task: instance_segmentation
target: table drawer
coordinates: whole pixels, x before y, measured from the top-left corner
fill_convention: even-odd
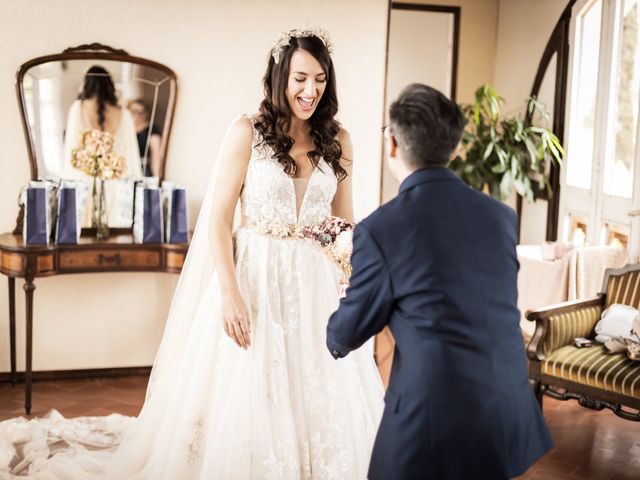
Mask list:
[[[174,272],[180,272],[183,266],[186,256],[186,252],[176,252],[170,251],[166,252],[165,261],[165,266],[167,271]]]
[[[125,270],[134,269],[152,269],[161,267],[161,261],[160,252],[146,251],[117,251],[105,249],[103,250],[61,252],[59,255],[59,271],[66,271]]]

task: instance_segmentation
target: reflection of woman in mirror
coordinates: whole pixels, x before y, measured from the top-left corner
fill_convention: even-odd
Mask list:
[[[142,99],[136,99],[128,102],[127,107],[133,117],[138,143],[142,169],[145,176],[159,176],[160,162],[161,130],[154,124],[150,124],[149,116],[149,112],[146,105]]]
[[[82,174],[71,166],[71,150],[77,146],[79,135],[88,130],[97,129],[107,131],[113,135],[115,152],[125,157],[127,176],[141,176],[140,158],[133,118],[127,109],[121,107],[118,102],[113,81],[108,71],[99,66],[92,66],[85,74],[82,90],[77,99],[70,108],[65,132],[63,173],[66,178],[79,178]]]
[[[82,90],[70,108],[67,119],[63,156],[63,177],[81,179],[89,183],[91,178],[71,165],[72,149],[77,148],[80,135],[89,130],[97,129],[111,133],[113,137],[113,148],[116,153],[123,156],[125,160],[125,177],[138,177],[142,175],[138,145],[134,123],[131,113],[119,105],[113,80],[107,70],[99,66],[92,66],[85,74]],[[125,180],[110,180],[105,183],[105,192],[107,203],[108,225],[114,227],[131,227],[131,204],[130,189]],[[85,208],[83,226],[90,225],[90,208]]]

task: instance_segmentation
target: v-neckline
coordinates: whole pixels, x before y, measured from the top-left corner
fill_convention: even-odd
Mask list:
[[[294,178],[289,175],[285,174],[288,177],[292,193],[292,200],[294,209],[295,223],[297,224],[299,223],[306,204],[308,193],[313,179],[315,175],[317,170],[319,170],[318,166],[322,160],[322,157],[317,164],[313,169],[310,176],[308,178],[300,178],[303,179],[307,179],[308,181],[300,205],[300,210],[298,211],[297,205],[297,201],[295,185]]]
[[[296,194],[295,190],[294,177],[292,177],[285,172],[284,167],[282,168],[282,172],[289,180],[290,189],[292,194],[291,197],[292,200],[295,223],[298,224],[305,207],[309,190],[321,162],[324,162],[324,158],[320,157],[318,164],[314,166],[310,176],[308,178],[308,182],[300,205],[300,209],[298,212]],[[274,151],[272,147],[262,140],[267,147],[271,152],[270,158],[280,164],[276,157],[274,155]],[[255,134],[256,131],[253,122],[253,117],[249,117],[252,122],[252,126]]]

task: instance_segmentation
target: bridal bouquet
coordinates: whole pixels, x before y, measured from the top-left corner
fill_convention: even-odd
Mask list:
[[[71,162],[74,168],[78,169],[90,176],[99,178],[105,180],[120,178],[125,171],[125,161],[123,156],[119,155],[113,150],[114,143],[113,136],[108,132],[95,129],[88,130],[80,134],[79,139],[78,146],[72,150],[72,155]]]
[[[343,272],[346,280],[348,280],[351,274],[351,264],[350,260],[352,252],[352,242],[354,225],[344,219],[337,217],[328,217],[324,222],[314,225],[305,226],[300,229],[298,233],[298,237],[309,239],[313,241],[317,244],[339,265]]]

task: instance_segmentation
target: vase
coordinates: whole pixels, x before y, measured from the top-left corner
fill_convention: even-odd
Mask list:
[[[93,180],[92,201],[92,228],[95,229],[96,237],[101,240],[106,240],[109,236],[109,232],[104,184],[104,180],[95,176]]]

